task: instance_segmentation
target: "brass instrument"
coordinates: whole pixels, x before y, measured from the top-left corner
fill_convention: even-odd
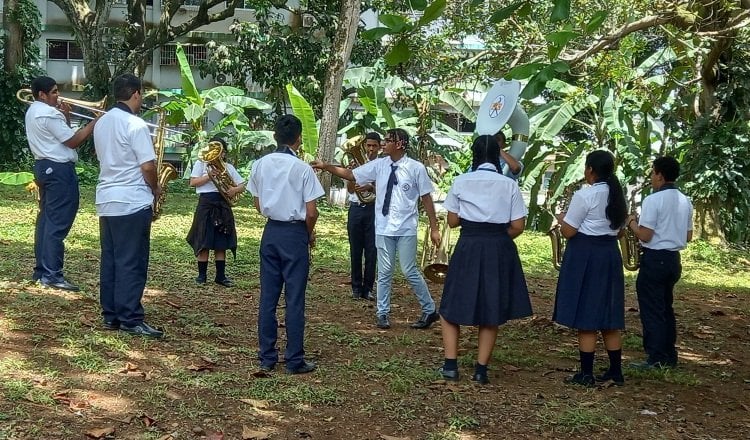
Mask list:
[[[91,112],[98,116],[104,113],[105,111],[107,97],[106,96],[99,101],[88,101],[69,98],[63,96],[59,96],[57,101],[68,104],[72,107],[78,107]],[[31,89],[21,89],[16,92],[16,97],[19,101],[30,105],[35,101]],[[74,112],[69,113],[83,119],[92,120],[96,117]]]
[[[554,215],[553,216],[555,219],[553,225],[547,233],[551,240],[552,252],[552,262],[555,269],[559,271],[560,270],[567,241],[561,231],[561,226]],[[560,212],[565,212],[569,205],[575,190],[579,188],[584,182],[583,180],[579,180],[565,187],[560,202],[556,205]]]
[[[154,146],[156,158],[157,184],[162,189],[159,197],[154,200],[154,205],[153,210],[152,221],[157,220],[160,216],[162,207],[165,201],[168,183],[179,176],[173,165],[163,162],[165,146],[166,118],[162,110],[159,114],[159,121],[155,133]]]
[[[355,168],[368,162],[368,157],[365,144],[367,139],[364,136],[360,135],[347,140],[341,147],[344,151],[344,155]],[[355,190],[355,194],[360,201],[360,202],[368,204],[374,202],[376,198],[374,191],[360,190]]]
[[[211,180],[219,192],[230,206],[235,206],[238,202],[242,194],[238,193],[232,196],[229,195],[229,190],[236,185],[226,168],[225,164],[222,157],[224,150],[223,145],[217,141],[212,141],[199,152],[198,159],[206,163],[209,170],[208,175]]]
[[[438,225],[442,224],[440,245],[436,247],[431,240],[429,225],[425,231],[421,264],[422,270],[426,278],[433,282],[440,284],[444,284],[448,272],[449,262],[453,249],[451,245],[451,229],[448,224],[447,217],[438,217]]]
[[[634,232],[626,224],[623,233],[619,236],[619,240],[622,256],[623,266],[626,270],[635,271],[639,269],[641,249],[641,245]],[[636,214],[636,208],[635,195],[646,185],[642,185],[633,189],[630,195],[630,208],[629,212],[632,216]]]

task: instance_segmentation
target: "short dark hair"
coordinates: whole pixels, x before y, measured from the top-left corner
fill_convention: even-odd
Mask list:
[[[658,158],[654,160],[653,165],[654,172],[661,174],[664,178],[666,182],[672,182],[676,181],[679,176],[680,172],[680,165],[678,161],[674,158],[670,156],[664,156]]]
[[[208,141],[211,142],[217,142],[221,144],[224,151],[225,153],[227,150],[227,144],[226,140],[221,137],[217,135],[215,136],[214,136]]]
[[[300,120],[294,115],[282,115],[276,120],[275,127],[275,137],[278,143],[289,145],[295,143],[302,133],[302,125]]]
[[[398,128],[388,130],[386,134],[392,138],[393,138],[394,142],[398,141],[402,141],[405,151],[409,146],[409,135],[404,129]]]
[[[32,94],[36,100],[39,98],[39,93],[42,92],[47,94],[57,85],[56,81],[52,78],[47,76],[41,76],[34,79],[31,83],[31,88]]]
[[[498,143],[501,144],[499,143],[505,144],[507,141],[507,139],[503,131],[501,130],[499,130],[495,135],[495,137]]]
[[[366,140],[374,140],[378,142],[379,144],[381,141],[381,137],[379,133],[375,132],[370,132],[366,134],[365,139]]]
[[[142,87],[142,83],[139,78],[132,74],[122,74],[114,79],[113,84],[113,95],[116,101],[128,101],[136,91],[140,91]]]

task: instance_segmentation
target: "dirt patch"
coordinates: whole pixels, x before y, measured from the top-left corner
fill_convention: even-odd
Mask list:
[[[549,321],[556,279],[528,278],[536,317],[502,326],[490,370],[490,386],[479,387],[468,381],[476,348],[474,328],[463,329],[460,355],[461,381],[448,385],[435,374],[443,359],[439,326],[420,332],[408,326],[419,314],[417,302],[402,280],[395,281],[391,330],[375,329],[373,302],[351,299],[344,267],[339,271],[315,269],[308,290],[306,347],[308,358],[320,364],[317,373],[293,377],[278,371],[265,375],[258,370],[256,325],[258,289],[250,284],[231,289],[211,285],[198,289],[187,275],[151,273],[174,284],[148,291],[145,302],[149,321],[165,328],[168,337],[162,341],[147,341],[100,329],[94,276],[80,295],[44,290],[24,281],[5,281],[0,298],[0,438],[17,439],[117,438],[122,439],[395,439],[612,438],[614,434],[624,439],[742,439],[750,437],[750,316],[747,292],[711,291],[679,285],[676,304],[681,361],[678,370],[645,374],[627,370],[625,387],[605,386],[591,390],[568,386],[561,381],[577,367],[576,334]],[[624,363],[642,359],[637,305],[632,285],[628,285]],[[607,366],[603,349],[597,353],[597,367]],[[431,292],[439,297],[439,286],[431,285]],[[281,328],[279,346],[284,348],[284,332]],[[278,312],[283,323],[283,306]]]

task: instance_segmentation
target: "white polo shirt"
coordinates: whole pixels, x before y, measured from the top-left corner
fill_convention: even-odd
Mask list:
[[[456,214],[462,219],[478,222],[502,224],[525,217],[528,212],[516,181],[499,173],[494,165],[489,163],[484,163],[473,172],[460,175],[456,177],[443,203],[445,209]]]
[[[307,164],[292,154],[285,152],[273,152],[257,160],[252,166],[248,189],[254,197],[259,199],[261,214],[270,219],[278,221],[304,221],[306,217],[306,203],[317,199],[325,194],[322,186],[316,177],[314,170]]]
[[[433,191],[433,186],[428,176],[425,166],[420,162],[405,156],[394,163],[389,156],[370,161],[352,170],[357,183],[361,185],[371,182],[375,182],[376,191],[375,220],[376,234],[388,236],[412,236],[417,234],[418,214],[418,203],[421,197]],[[397,182],[392,191],[390,207],[388,216],[383,216],[382,211],[392,164],[397,166],[396,174]]]
[[[75,130],[69,127],[63,113],[54,107],[40,101],[34,101],[27,110],[25,117],[25,127],[30,149],[36,161],[37,160],[47,159],[57,163],[76,162],[78,158],[77,151],[62,144],[75,135]]]
[[[208,176],[208,167],[206,163],[202,161],[196,161],[193,166],[191,173],[191,178],[196,177]],[[224,164],[227,172],[232,179],[235,186],[244,183],[245,181],[242,177],[236,170],[234,166],[225,162]],[[212,180],[210,179],[204,184],[196,187],[196,193],[200,194],[204,193],[219,192]]]
[[[658,191],[644,198],[641,209],[641,214],[638,225],[654,230],[653,238],[647,243],[642,242],[642,246],[648,249],[678,251],[684,249],[687,245],[687,232],[693,230],[693,223],[692,219],[693,207],[689,199],[676,188]]]
[[[153,204],[153,195],[151,189],[144,179],[140,166],[145,163],[156,159],[153,144],[148,127],[140,117],[115,107],[100,118],[93,131],[96,152],[100,165],[99,180],[96,189],[96,208],[98,216],[121,216],[135,213]]]
[[[599,182],[575,192],[573,196],[568,210],[564,218],[564,222],[576,229],[581,233],[594,236],[609,235],[618,235],[620,228],[610,229],[610,220],[607,219],[605,211],[608,203],[609,193],[609,185],[605,182]]]

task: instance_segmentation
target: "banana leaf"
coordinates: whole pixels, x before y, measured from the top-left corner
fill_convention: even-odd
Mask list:
[[[299,118],[302,124],[302,133],[303,151],[308,154],[314,157],[317,155],[318,141],[318,130],[315,116],[312,108],[309,103],[290,82],[286,88],[294,114]]]

